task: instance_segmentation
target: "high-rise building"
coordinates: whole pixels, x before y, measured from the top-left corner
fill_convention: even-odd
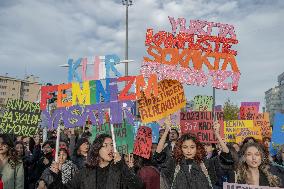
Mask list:
[[[17,99],[21,99],[27,101],[35,102],[39,99],[41,86],[36,80],[36,77],[32,76],[34,75],[28,76],[23,80],[15,78],[10,77],[6,76],[0,76],[0,106],[5,106],[8,99],[8,98]]]
[[[271,123],[273,123],[275,113],[278,112],[283,112],[284,110],[284,72],[278,76],[278,85],[273,88],[270,89],[265,92],[266,111],[269,112],[270,118]]]

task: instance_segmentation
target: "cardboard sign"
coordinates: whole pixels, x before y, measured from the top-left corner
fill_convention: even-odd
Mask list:
[[[254,124],[252,120],[232,120],[228,121],[224,121],[224,130],[225,138],[226,142],[236,142],[236,138],[235,136],[237,129],[244,128],[251,128],[255,125]]]
[[[280,146],[284,144],[284,114],[278,113],[276,113],[274,117],[274,121],[273,128],[271,144],[270,148],[270,152],[272,156],[276,154],[280,147]]]
[[[140,126],[137,133],[136,140],[134,146],[133,154],[140,156],[144,158],[149,159],[150,158],[152,143],[152,132],[151,128],[144,126]]]
[[[116,142],[116,146],[119,153],[124,154],[128,154],[133,152],[134,135],[133,132],[133,126],[125,122],[121,124],[113,124]],[[92,134],[91,141],[95,140],[96,136],[97,136],[104,133],[111,135],[110,123],[105,123],[105,124],[97,126],[92,126]]]
[[[195,111],[191,112],[181,112],[181,117],[180,115],[181,120],[180,122],[181,126],[181,130],[182,134],[187,133],[195,133],[200,142],[211,143],[217,143],[217,140],[214,134],[213,128],[213,113],[211,112],[200,112]],[[222,112],[215,112],[214,114],[216,118],[220,124],[221,125],[220,132],[221,137],[224,137],[224,113]]]
[[[212,96],[198,95],[194,97],[194,106],[193,111],[212,111],[213,103],[213,98]]]
[[[186,101],[184,92],[183,87],[178,81],[170,80],[164,80],[159,82],[158,87],[158,96],[153,96],[152,94],[152,98],[147,98],[142,92],[142,98],[138,101],[139,114],[140,112],[142,122],[145,123],[153,122],[168,116],[169,115],[184,107],[186,105]]]
[[[231,183],[224,182],[223,185],[223,189],[280,189],[279,187],[275,187],[263,186],[249,185],[245,184]]]
[[[257,127],[260,127],[262,132],[262,136],[265,137],[269,137],[271,138],[272,133],[272,129],[270,125],[269,113],[267,112],[263,112],[265,113],[261,113],[257,114],[257,115],[254,121],[254,125]]]
[[[257,107],[255,106],[241,106],[240,109],[240,119],[243,120],[253,120],[255,119],[257,114],[258,114]]]
[[[245,138],[249,137],[253,137],[257,140],[261,141],[262,140],[261,129],[258,127],[253,127],[251,128],[241,128],[236,130],[236,143],[240,143],[239,144],[243,142]]]
[[[257,112],[259,112],[259,110],[260,102],[241,102],[241,106],[253,106],[257,107]]]
[[[4,133],[11,134],[15,134],[21,136],[25,136],[32,137],[36,134],[38,133],[38,125],[40,121],[41,115],[40,104],[21,100],[19,99],[11,100],[13,99],[8,99],[6,106],[6,111],[0,121],[0,130]]]

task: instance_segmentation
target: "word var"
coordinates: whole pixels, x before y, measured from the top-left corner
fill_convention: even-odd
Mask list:
[[[106,86],[105,90],[100,80],[84,81],[81,88],[80,83],[73,83],[65,84],[50,86],[43,86],[41,89],[41,100],[40,109],[42,110],[46,109],[47,100],[53,97],[51,93],[57,92],[57,107],[68,107],[79,104],[83,105],[87,105],[100,103],[101,96],[103,96],[104,102],[109,102],[127,100],[135,100],[141,97],[141,87],[145,92],[145,93],[148,98],[153,90],[154,95],[158,95],[158,85],[157,76],[153,73],[148,80],[148,84],[146,87],[146,83],[142,75],[136,76],[130,76],[115,78],[106,78]],[[63,92],[67,90],[72,90],[72,100],[66,102],[64,99],[68,98],[66,92]],[[118,82],[126,82],[125,86],[119,94],[118,90]],[[130,89],[135,82],[136,92],[128,94]]]
[[[162,64],[154,62],[143,62],[140,72],[144,77],[148,77],[152,74],[157,74],[158,80],[170,79],[179,81],[180,83],[190,85],[203,86],[207,85],[211,78],[212,83],[212,87],[220,89],[228,90],[237,91],[240,74],[239,72],[234,72],[222,70],[210,70],[209,73],[206,73],[202,70],[198,70],[187,68],[182,67],[178,68],[175,66]]]

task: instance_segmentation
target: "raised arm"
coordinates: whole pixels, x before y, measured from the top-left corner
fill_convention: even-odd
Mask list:
[[[221,148],[222,152],[229,153],[229,149],[223,139],[221,138],[220,133],[220,125],[218,121],[215,121],[213,125],[213,127],[214,133],[217,139],[219,144],[220,144],[222,149]]]

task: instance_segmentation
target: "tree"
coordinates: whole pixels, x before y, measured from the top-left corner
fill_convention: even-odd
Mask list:
[[[238,120],[239,108],[238,106],[233,104],[230,100],[229,98],[224,104],[223,108],[224,114],[224,119],[225,121],[230,120]]]

